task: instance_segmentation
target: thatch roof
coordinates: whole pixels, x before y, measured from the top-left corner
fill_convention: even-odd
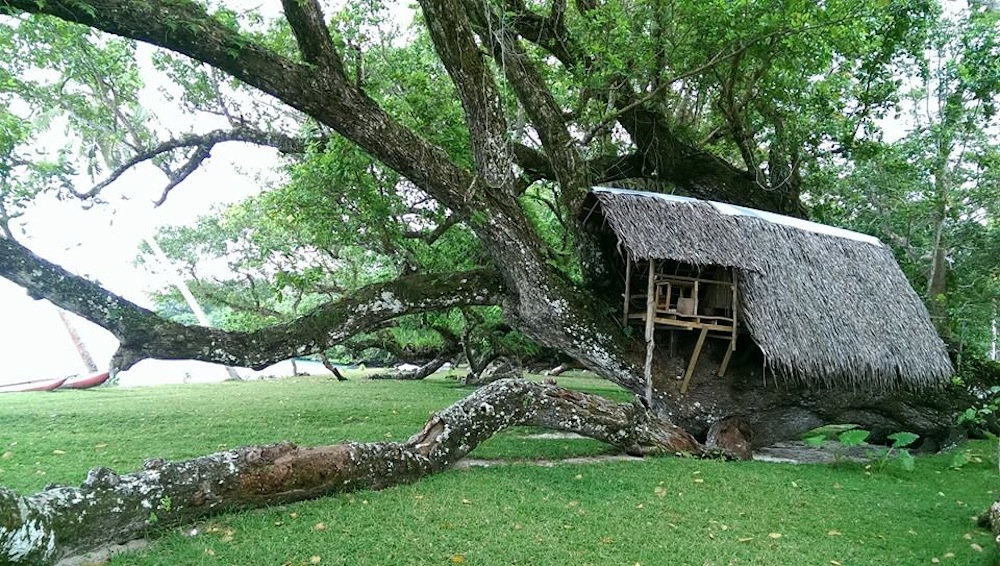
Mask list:
[[[820,386],[850,385],[869,388],[919,387],[944,383],[953,372],[944,344],[930,322],[927,310],[902,273],[890,250],[871,236],[747,208],[654,193],[615,189],[594,188],[582,213],[590,215],[589,222],[605,223],[634,259],[667,259],[701,266],[718,265],[738,270],[742,322],[778,376]]]

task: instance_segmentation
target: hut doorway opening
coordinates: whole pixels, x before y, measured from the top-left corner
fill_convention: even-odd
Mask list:
[[[725,352],[717,374],[720,378],[725,374],[736,346],[738,323],[738,275],[735,269],[719,266],[698,266],[665,259],[636,259],[625,253],[625,284],[622,316],[624,324],[642,326],[647,348],[644,368],[647,400],[652,401],[652,366],[657,331],[667,331],[671,357],[675,356],[678,333],[694,333],[697,337],[680,386],[680,393],[686,393],[706,341],[710,339],[724,340]]]

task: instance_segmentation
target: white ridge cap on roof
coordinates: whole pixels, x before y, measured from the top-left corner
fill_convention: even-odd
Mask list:
[[[702,200],[689,197],[609,187],[593,187],[592,191],[602,193],[626,195],[654,198],[673,203],[693,203],[700,202],[710,204],[721,214],[733,216],[744,216],[757,218],[771,223],[783,225],[806,231],[859,241],[878,246],[884,245],[879,239],[873,236],[845,229],[796,218],[746,207],[713,201]]]

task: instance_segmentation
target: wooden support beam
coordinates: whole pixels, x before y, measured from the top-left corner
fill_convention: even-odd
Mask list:
[[[648,265],[649,271],[647,285],[647,302],[645,326],[646,354],[644,369],[644,374],[646,390],[645,389],[647,403],[652,406],[653,389],[652,384],[652,360],[655,346],[654,341],[656,299],[655,292],[655,282],[656,260],[651,257]]]
[[[733,330],[733,326],[727,324],[725,325],[687,321],[679,319],[662,317],[655,317],[655,323],[663,325],[671,326],[688,329],[706,329],[716,331],[729,333]]]
[[[718,376],[720,377],[724,376],[730,362],[733,353],[735,349],[735,338],[732,338],[728,346],[721,365],[717,373]]]
[[[623,325],[628,326],[629,315],[631,282],[631,274],[632,260],[630,252],[626,251],[625,258],[626,268],[625,287],[623,309]]]
[[[708,333],[708,328],[702,328],[687,368],[680,390],[682,394],[687,392],[690,380],[699,358]]]

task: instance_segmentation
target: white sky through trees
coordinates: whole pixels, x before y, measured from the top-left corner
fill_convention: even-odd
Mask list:
[[[59,201],[44,196],[33,203],[23,218],[24,235],[15,227],[16,236],[37,254],[69,270],[97,281],[110,290],[145,307],[153,306],[145,293],[168,285],[167,277],[155,277],[145,270],[132,265],[142,238],[153,234],[159,226],[191,223],[217,205],[236,202],[259,191],[258,182],[236,171],[276,164],[273,151],[239,144],[216,146],[210,160],[175,191],[161,207],[154,208],[153,204],[166,182],[158,170],[141,167],[123,177],[115,186],[114,196],[107,196],[109,203],[86,210],[75,200]],[[53,306],[47,301],[34,301],[18,286],[0,278],[0,299],[4,323],[0,325],[0,356],[3,360],[0,383],[61,376],[85,372],[85,368]],[[99,367],[108,363],[117,346],[117,341],[109,332],[70,313],[71,318]]]

